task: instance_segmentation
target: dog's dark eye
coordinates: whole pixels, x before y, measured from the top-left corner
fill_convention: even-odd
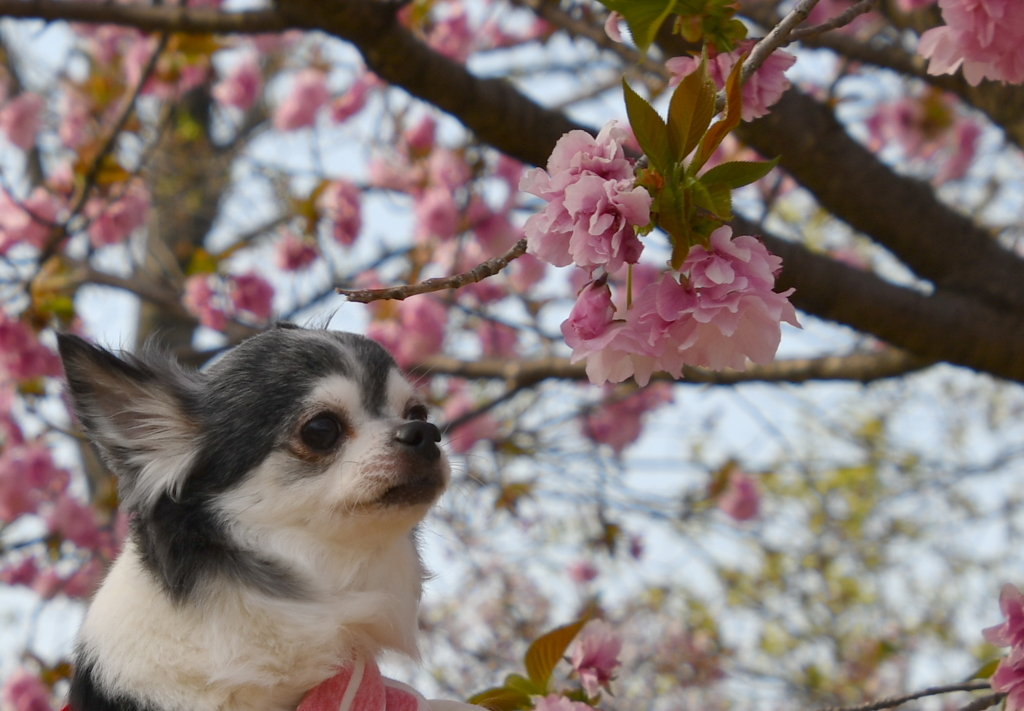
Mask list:
[[[426,421],[428,418],[428,410],[423,404],[416,404],[409,407],[406,413],[406,419],[413,420]]]
[[[307,422],[301,429],[299,434],[302,441],[309,449],[318,452],[326,452],[335,447],[341,437],[342,429],[340,424],[335,416],[329,413],[324,413],[316,416]]]

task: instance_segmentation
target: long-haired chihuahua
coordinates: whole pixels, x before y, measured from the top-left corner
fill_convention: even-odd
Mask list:
[[[294,711],[306,693],[357,660],[371,660],[384,649],[416,656],[417,611],[423,575],[413,529],[445,488],[450,472],[437,427],[427,421],[427,410],[387,352],[372,340],[353,334],[280,325],[233,348],[202,372],[184,368],[172,357],[152,349],[135,356],[118,357],[75,336],[62,335],[58,341],[73,409],[92,443],[119,480],[120,505],[130,515],[130,534],[89,608],[78,638],[69,704],[73,711]]]

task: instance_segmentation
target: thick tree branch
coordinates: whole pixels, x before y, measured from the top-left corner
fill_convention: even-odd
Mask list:
[[[764,155],[781,157],[780,164],[815,196],[821,205],[833,214],[889,249],[918,275],[934,283],[939,288],[971,294],[1001,308],[1024,309],[1024,262],[997,244],[987,232],[939,201],[928,184],[896,174],[873,154],[851,138],[826,106],[794,88],[789,90],[766,117],[739,126],[737,136]]]
[[[900,376],[932,364],[904,351],[890,348],[874,353],[857,353],[844,356],[783,360],[766,365],[752,365],[743,371],[714,371],[706,368],[684,367],[684,381],[696,384],[729,385],[744,382],[776,382],[801,383],[817,380],[841,380],[867,383],[881,379]],[[442,356],[432,356],[409,370],[413,373],[423,375],[448,375],[472,379],[499,379],[507,381],[514,388],[525,388],[548,378],[586,381],[585,362],[572,363],[566,358],[545,358],[530,360],[510,360],[490,358],[468,361]],[[666,373],[656,373],[651,377],[655,380],[675,380]]]
[[[287,24],[280,14],[273,10],[251,11],[229,13],[213,9],[160,5],[132,5],[86,2],[75,0],[0,0],[0,16],[16,19],[38,19],[46,21],[62,21],[130,26],[145,31],[228,34],[233,33],[258,33],[279,32],[294,27]]]

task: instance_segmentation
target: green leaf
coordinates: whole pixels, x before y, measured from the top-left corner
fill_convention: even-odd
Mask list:
[[[742,115],[742,86],[740,76],[747,55],[743,55],[734,66],[726,82],[726,106],[725,115],[721,120],[710,127],[699,145],[695,156],[688,169],[691,175],[695,174],[707,161],[724,139],[726,135],[739,125]]]
[[[970,681],[976,679],[988,679],[993,675],[1001,659],[995,659],[988,662],[982,666],[966,679],[965,681]]]
[[[599,0],[607,9],[621,14],[627,23],[634,41],[642,53],[645,53],[655,38],[663,23],[673,11],[675,4],[675,0]]]
[[[581,619],[570,624],[555,629],[540,637],[531,644],[525,655],[525,666],[530,680],[541,690],[541,694],[546,692],[551,673],[569,645],[588,619]]]
[[[768,161],[732,161],[723,163],[710,169],[700,177],[701,182],[708,186],[720,183],[731,189],[736,189],[752,183],[764,177],[773,168],[777,165],[779,158]]]
[[[732,192],[729,187],[721,183],[711,185],[707,185],[706,188],[713,206],[712,212],[724,221],[732,219],[731,206],[731,196]]]
[[[521,675],[512,673],[506,677],[504,687],[508,689],[520,691],[528,695],[543,695],[545,690],[538,687],[535,683]]]
[[[707,71],[707,54],[703,53],[697,70],[683,78],[671,98],[667,122],[672,153],[676,161],[682,161],[696,146],[706,131],[715,112],[716,88]]]
[[[469,698],[468,703],[484,707],[492,711],[517,711],[528,708],[532,705],[529,695],[517,690],[503,687],[499,687],[483,691]]]
[[[669,236],[672,247],[671,264],[674,269],[678,269],[688,253],[692,242],[692,232],[689,225],[689,216],[690,209],[688,193],[674,181],[667,181],[659,195],[659,203],[658,224]]]
[[[634,91],[623,78],[623,89],[628,118],[638,142],[652,165],[663,174],[668,173],[673,162],[669,143],[668,130],[664,121],[651,105]]]

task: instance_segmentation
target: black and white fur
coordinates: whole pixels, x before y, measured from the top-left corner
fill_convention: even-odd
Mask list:
[[[73,711],[293,711],[305,692],[332,675],[341,663],[389,648],[416,657],[416,618],[423,574],[412,530],[447,485],[450,467],[436,443],[441,436],[390,356],[375,342],[354,334],[280,326],[239,344],[203,372],[187,370],[157,351],[123,359],[73,336],[61,336],[59,343],[74,411],[106,463],[118,475],[121,506],[132,515],[129,538],[89,608],[78,639],[70,702]]]

